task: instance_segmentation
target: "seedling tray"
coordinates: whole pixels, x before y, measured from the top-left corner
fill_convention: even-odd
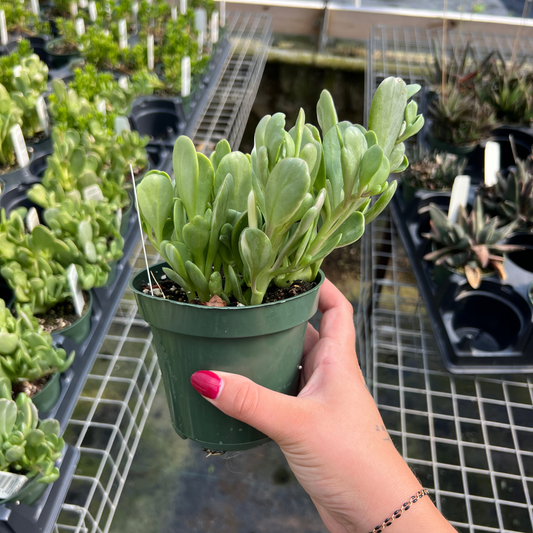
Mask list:
[[[429,213],[419,214],[419,210],[433,202],[447,212],[450,194],[431,191],[417,191],[412,199],[406,202],[401,187],[391,202],[391,210],[394,222],[405,247],[422,295],[445,366],[451,372],[457,374],[500,374],[522,372],[533,373],[533,306],[528,297],[528,289],[533,280],[533,266],[525,257],[512,254],[505,262],[508,279],[504,283],[497,276],[483,277],[480,288],[474,290],[468,284],[465,277],[447,270],[423,259],[424,255],[431,251],[430,241],[422,237],[423,233],[429,232]],[[528,239],[521,234],[510,239],[514,244]],[[471,186],[469,202],[473,201],[475,189]],[[526,252],[533,254],[533,241]]]
[[[80,457],[80,452],[76,448],[66,445],[63,456],[56,464],[60,470],[60,478],[48,487],[42,496],[34,505],[30,506],[16,502],[0,505],[0,533],[51,533],[58,517]]]

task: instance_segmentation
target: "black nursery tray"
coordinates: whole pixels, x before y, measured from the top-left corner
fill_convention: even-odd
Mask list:
[[[60,476],[58,480],[49,486],[39,500],[31,506],[15,502],[0,506],[0,533],[51,533],[58,517],[79,460],[80,452],[76,448],[66,445],[63,456],[56,464],[60,470]]]
[[[528,297],[528,290],[533,280],[533,237],[528,235],[517,235],[508,241],[529,246],[525,251],[511,254],[505,263],[508,279],[504,282],[495,276],[483,278],[480,288],[474,290],[468,284],[465,277],[438,267],[422,258],[431,250],[430,242],[421,235],[429,231],[429,213],[419,214],[420,209],[434,202],[447,212],[450,198],[450,193],[435,193],[431,191],[417,191],[414,197],[405,201],[401,187],[391,201],[391,210],[394,222],[405,247],[431,322],[446,368],[454,374],[500,374],[520,372],[533,373],[533,306]],[[473,201],[475,191],[472,186],[469,201]]]

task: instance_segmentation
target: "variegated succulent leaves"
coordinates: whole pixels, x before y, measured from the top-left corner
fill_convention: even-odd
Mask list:
[[[285,131],[285,116],[281,113],[264,117],[256,128],[254,149],[250,155],[232,151],[225,140],[219,142],[210,159],[196,151],[191,139],[180,137],[176,142],[173,156],[175,183],[164,172],[154,171],[147,174],[137,189],[143,227],[152,243],[170,265],[164,272],[188,293],[190,299],[206,301],[216,294],[228,302],[231,295],[244,305],[260,305],[271,282],[281,287],[295,279],[313,281],[325,257],[334,249],[353,243],[363,235],[366,225],[381,213],[396,191],[396,181],[388,182],[389,173],[402,172],[408,165],[403,142],[422,128],[424,121],[414,101],[407,102],[421,87],[414,85],[407,86],[400,78],[386,78],[377,89],[370,111],[368,131],[361,126],[339,121],[331,95],[324,90],[316,107],[322,136],[316,127],[306,123],[303,109],[291,131]]]

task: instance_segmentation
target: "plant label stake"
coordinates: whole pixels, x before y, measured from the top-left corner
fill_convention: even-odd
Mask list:
[[[81,317],[83,312],[84,303],[84,299],[83,294],[79,285],[78,274],[74,264],[71,264],[66,271],[67,279],[69,287],[72,297],[75,309],[77,315]]]
[[[207,24],[207,15],[205,9],[196,9],[195,12],[195,29],[196,29],[198,33],[205,33]]]
[[[464,176],[457,176],[454,182],[452,189],[448,214],[448,219],[452,222],[457,222],[459,206],[466,207],[471,180],[470,176],[462,175]]]
[[[220,15],[220,27],[224,28],[225,27],[226,17],[226,4],[225,0],[221,0],[220,3],[220,9],[219,7]]]
[[[40,9],[39,0],[31,0],[31,8],[34,14],[40,19]]]
[[[123,131],[127,131],[127,132],[131,131],[131,127],[128,118],[124,116],[117,116],[116,118],[115,116],[114,126],[114,130],[116,135],[119,136]]]
[[[178,21],[177,20],[177,6],[173,6],[172,8],[171,6],[171,20],[174,22]]]
[[[138,215],[138,221],[141,238],[146,269],[147,274],[147,278],[149,283],[151,294],[153,297],[153,287],[150,274],[146,250],[141,218],[139,205],[138,200],[136,187],[135,178],[132,165],[130,164],[131,177],[134,193],[135,205]]]
[[[214,12],[211,18],[211,25],[210,32],[211,42],[212,44],[216,44],[218,42],[219,38],[219,16],[218,12]]]
[[[185,15],[187,11],[187,0],[180,0],[180,14]]]
[[[8,472],[0,472],[0,499],[5,499],[10,497],[15,494],[21,490],[28,480],[27,476],[15,474]]]
[[[497,184],[497,175],[500,169],[501,162],[501,158],[500,154],[501,150],[500,144],[489,140],[486,144],[485,153],[485,163],[484,182],[487,187],[491,187]]]
[[[88,0],[79,0],[78,4],[80,9],[86,9],[88,6]]]
[[[199,60],[201,58],[203,54],[204,40],[204,34],[203,32],[199,32],[198,35],[198,56]]]
[[[31,233],[36,226],[40,225],[40,223],[37,211],[35,207],[31,207],[28,211],[26,218],[26,226],[29,233]]]
[[[116,212],[116,220],[117,228],[120,229],[122,221],[122,214],[123,216],[122,210],[120,207]]]
[[[84,200],[94,200],[100,203],[104,199],[102,191],[98,184],[93,184],[83,189],[82,193]]]
[[[121,19],[118,24],[119,38],[119,48],[123,50],[124,49],[128,48],[127,24],[125,19]]]
[[[75,24],[76,32],[79,37],[83,36],[85,32],[85,28],[84,21],[82,18],[77,18]]]
[[[49,136],[50,130],[50,124],[45,101],[43,96],[41,94],[36,101],[36,110],[39,120],[41,126],[45,134]]]
[[[152,71],[154,68],[154,36],[155,35],[151,34],[147,36],[147,62],[148,70]]]
[[[6,21],[5,12],[4,10],[0,10],[0,44],[5,46],[8,42],[8,37]]]
[[[132,4],[132,14],[135,21],[137,21],[138,13],[139,6],[137,2],[136,2]]]
[[[72,18],[76,18],[78,15],[78,7],[77,2],[71,2],[70,5],[70,13]]]
[[[100,113],[104,116],[106,116],[106,101],[103,99],[99,99],[96,105],[97,109],[97,111]]]
[[[89,4],[88,9],[89,7],[89,16],[91,21],[94,22],[96,21],[97,17],[97,9],[95,1],[91,1]]]
[[[16,78],[20,77],[22,69],[22,66],[20,65],[18,65],[13,68],[13,77],[17,77]]]
[[[29,158],[25,141],[21,130],[20,125],[16,124],[11,128],[10,132],[12,144],[14,148],[16,157],[20,167],[26,167],[29,163]]]
[[[181,96],[186,97],[190,95],[191,85],[191,64],[190,57],[187,56],[182,58],[181,67],[181,74],[182,78],[181,89]]]
[[[119,77],[118,82],[119,87],[125,90],[129,89],[128,88],[128,80],[127,76],[124,75]]]

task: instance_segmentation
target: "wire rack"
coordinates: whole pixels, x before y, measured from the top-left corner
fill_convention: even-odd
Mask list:
[[[498,379],[451,375],[445,369],[405,251],[388,213],[384,212],[368,229],[362,241],[361,282],[361,298],[356,317],[359,336],[359,353],[368,384],[396,445],[425,487],[430,489],[438,507],[460,532],[531,532],[533,527],[533,381],[528,375],[502,376]],[[377,27],[373,29],[369,53],[369,75],[367,79],[367,112],[372,95],[383,76],[400,76],[412,83],[422,81],[421,72],[432,49],[440,40],[440,33],[414,29]],[[454,31],[449,34],[449,46],[465,46],[469,41],[480,56],[494,48],[507,58],[511,56],[515,40],[495,35],[472,35]],[[532,57],[532,42],[521,38],[517,45],[517,58]]]
[[[110,527],[161,378],[156,354],[152,346],[152,334],[146,323],[138,317],[134,294],[128,289],[124,295],[91,371],[64,436],[66,441],[80,449],[81,457],[55,528],[55,533],[107,533]],[[227,32],[233,48],[193,136],[197,144],[203,142],[207,148],[225,136],[238,147],[260,81],[271,39],[270,17],[263,15],[231,14],[228,18]],[[130,259],[135,271],[145,267],[140,244]],[[149,265],[161,260],[152,248],[147,247]]]

